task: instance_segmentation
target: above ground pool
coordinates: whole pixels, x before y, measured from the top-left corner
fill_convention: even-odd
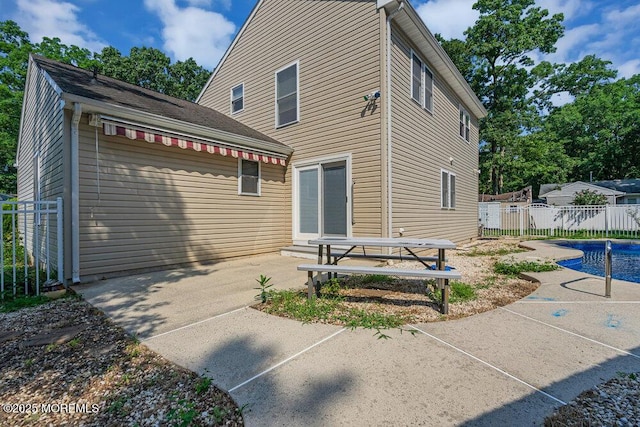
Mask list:
[[[574,259],[559,261],[558,264],[564,267],[583,272],[604,277],[604,265],[605,241],[566,241],[557,243],[558,245],[583,251],[583,257]],[[626,243],[612,242],[612,278],[617,279],[640,283],[640,244],[636,243]]]

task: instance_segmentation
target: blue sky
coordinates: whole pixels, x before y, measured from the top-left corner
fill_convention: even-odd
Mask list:
[[[107,45],[114,46],[127,55],[130,48],[136,46],[150,46],[162,50],[174,60],[184,60],[192,56],[200,65],[210,69],[214,67],[253,8],[255,0],[1,0],[0,20],[12,19],[30,34],[32,42],[39,42],[43,36],[58,37],[66,44],[73,44],[96,51]],[[565,13],[565,36],[557,43],[558,51],[545,59],[555,62],[575,62],[590,53],[611,61],[621,77],[627,77],[640,72],[640,3],[636,0],[536,0],[537,5],[547,8],[552,13]],[[446,37],[463,37],[463,31],[477,19],[477,13],[471,7],[475,0],[411,0],[414,6],[433,33],[440,33]]]

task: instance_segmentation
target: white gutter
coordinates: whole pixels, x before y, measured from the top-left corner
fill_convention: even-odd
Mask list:
[[[72,283],[80,283],[79,267],[80,261],[79,216],[79,124],[82,113],[82,104],[78,103],[73,103],[73,114],[71,122],[71,163],[70,167],[71,177],[71,226],[72,246],[71,250],[72,262]]]
[[[392,108],[392,98],[391,94],[392,90],[391,67],[391,21],[404,7],[404,1],[401,1],[399,5],[386,19],[386,75],[387,79],[386,86],[386,96],[387,110],[386,114],[387,122],[387,196],[388,229],[388,237],[393,237],[392,192],[392,116],[391,112]]]

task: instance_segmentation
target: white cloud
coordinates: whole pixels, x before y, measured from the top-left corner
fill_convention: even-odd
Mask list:
[[[580,0],[536,0],[536,6],[549,11],[550,16],[559,13],[563,13],[565,22],[570,21],[577,17],[586,15],[593,9],[594,3],[590,1]]]
[[[36,43],[41,41],[43,37],[58,37],[65,45],[74,45],[98,52],[107,45],[85,25],[79,22],[77,15],[80,9],[74,4],[62,1],[52,0],[17,0],[17,9],[15,20],[29,35],[32,42]]]
[[[640,74],[640,59],[632,59],[622,64],[617,67],[619,73],[618,77],[623,77],[628,78],[636,74]]]
[[[416,10],[419,15],[433,34],[439,33],[446,39],[455,38],[464,39],[463,33],[468,27],[473,26],[479,15],[478,11],[471,9],[476,0],[431,0],[424,3],[418,3]]]
[[[221,14],[194,7],[179,8],[174,0],[145,0],[145,6],[151,11],[157,14],[163,24],[162,36],[164,40],[163,48],[176,60],[184,60],[193,57],[198,64],[210,69],[215,67],[231,42],[231,37],[236,31],[235,25]],[[191,0],[196,3],[199,0]]]
[[[555,62],[572,62],[577,59],[581,59],[582,56],[580,51],[584,48],[586,43],[594,34],[598,34],[601,30],[601,26],[598,24],[589,24],[585,25],[579,26],[566,31],[563,37],[558,40],[556,44],[557,51],[549,56],[545,59]]]

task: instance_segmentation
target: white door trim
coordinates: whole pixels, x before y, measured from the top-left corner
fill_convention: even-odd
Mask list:
[[[321,165],[330,163],[345,162],[346,166],[347,206],[347,236],[352,236],[352,211],[351,207],[352,203],[352,196],[351,192],[352,186],[352,157],[351,153],[336,154],[338,155],[320,157],[296,161],[292,163],[292,239],[294,245],[307,245],[308,240],[315,237],[319,237],[319,235],[310,235],[298,233],[299,225],[298,190],[298,174],[299,170],[309,169],[315,166],[318,168],[318,178],[321,183],[322,173]],[[320,211],[323,208],[321,203],[322,187],[319,185],[319,202],[318,206]],[[321,220],[321,216],[319,216],[319,227],[322,227]]]

